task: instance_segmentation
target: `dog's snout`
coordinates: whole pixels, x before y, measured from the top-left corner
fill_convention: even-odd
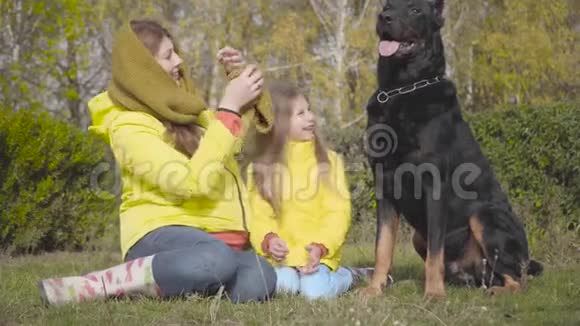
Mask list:
[[[387,23],[391,23],[392,22],[392,18],[391,14],[386,11],[383,11],[380,15],[380,19]]]

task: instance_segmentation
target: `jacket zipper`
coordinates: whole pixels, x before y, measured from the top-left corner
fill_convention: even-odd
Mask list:
[[[243,204],[243,199],[241,193],[241,189],[238,180],[233,172],[228,168],[224,165],[225,170],[229,172],[232,176],[234,179],[238,193],[238,197],[240,204],[241,209],[242,211],[243,227],[246,232],[249,232],[247,225],[245,208]],[[207,128],[202,126],[199,126],[206,132]]]
[[[242,211],[243,225],[243,227],[247,233],[248,231],[249,233],[246,221],[246,215],[245,208],[243,204],[243,199],[241,193],[241,189],[238,180],[233,172],[228,168],[224,166],[224,167],[232,176],[233,177],[236,184],[240,206]]]

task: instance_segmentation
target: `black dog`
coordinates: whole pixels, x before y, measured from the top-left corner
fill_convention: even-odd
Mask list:
[[[443,0],[388,0],[378,18],[377,33],[380,39],[378,70],[379,88],[369,101],[367,108],[368,119],[367,134],[369,160],[375,177],[378,216],[375,271],[369,287],[362,291],[368,295],[380,293],[391,267],[400,214],[404,215],[406,219],[415,230],[413,245],[425,262],[426,276],[425,295],[429,297],[445,296],[444,280],[456,283],[488,287],[493,294],[503,290],[518,291],[525,275],[538,275],[544,267],[529,258],[527,238],[521,221],[516,217],[487,160],[462,116],[453,82],[445,78],[445,61],[440,29],[443,24]]]

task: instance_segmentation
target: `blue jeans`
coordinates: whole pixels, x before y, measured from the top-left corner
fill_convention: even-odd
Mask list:
[[[227,296],[235,303],[266,300],[273,294],[276,282],[276,276],[273,268],[264,258],[257,255],[252,251],[236,251],[209,234],[196,228],[181,226],[167,226],[155,230],[149,233],[137,242],[128,252],[125,259],[127,261],[146,256],[154,255],[152,265],[154,278],[164,297],[173,297],[193,293],[205,295],[214,295],[223,284]]]
[[[277,277],[276,292],[278,294],[282,293],[293,294],[301,293],[300,294],[310,300],[319,299],[326,299],[333,298],[347,291],[351,286],[353,282],[353,277],[350,271],[340,266],[337,271],[333,272],[325,265],[320,265],[319,270],[313,274],[305,275],[301,275],[295,268],[289,267],[275,267]]]

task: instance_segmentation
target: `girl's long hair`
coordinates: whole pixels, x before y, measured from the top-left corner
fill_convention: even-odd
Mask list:
[[[175,148],[186,156],[191,157],[195,152],[203,135],[204,131],[201,127],[195,124],[185,125],[176,124],[169,121],[162,121],[166,128],[168,133],[174,142]],[[144,20],[132,20],[130,23],[132,30],[144,45],[151,53],[154,57],[158,53],[161,42],[165,36],[175,44],[173,36],[160,24],[153,20],[142,19]]]
[[[280,213],[281,207],[283,187],[279,169],[286,163],[284,155],[286,146],[289,139],[290,123],[293,112],[293,104],[299,97],[303,97],[308,101],[307,97],[295,86],[286,82],[276,81],[270,83],[269,88],[272,100],[274,117],[274,122],[273,127],[269,133],[265,134],[254,134],[254,147],[252,155],[253,170],[252,175],[255,185],[260,194],[271,206],[277,214]],[[316,127],[314,133],[315,154],[318,166],[318,179],[322,180],[327,176],[326,171],[322,166],[328,166],[329,160],[327,150],[322,141]]]

